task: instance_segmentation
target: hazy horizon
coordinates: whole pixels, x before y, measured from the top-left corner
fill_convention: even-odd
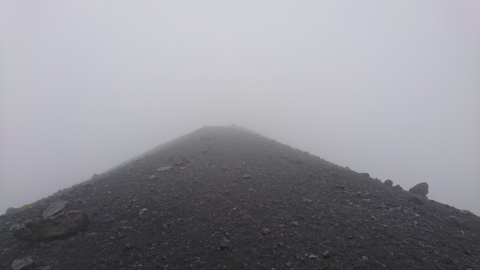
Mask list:
[[[338,164],[383,180],[390,179],[407,190],[420,181],[430,184],[429,198],[480,214],[480,54],[480,1],[365,1],[348,3],[344,1],[266,1],[218,2],[178,1],[174,2],[82,1],[23,1],[3,0],[0,6],[0,214],[10,207],[19,207],[90,178],[154,147],[206,125],[238,125]]]

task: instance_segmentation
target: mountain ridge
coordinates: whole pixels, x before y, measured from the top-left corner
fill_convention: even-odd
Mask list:
[[[480,219],[474,215],[406,191],[401,188],[372,178],[366,173],[358,173],[297,149],[236,126],[224,127],[205,126],[144,153],[82,183],[61,191],[34,203],[27,209],[11,211],[0,217],[0,268],[9,270],[17,259],[32,258],[31,269],[158,269],[480,269]],[[71,211],[86,213],[90,225],[71,234],[44,241],[34,241],[18,239],[19,234],[29,228],[28,221],[40,222],[65,216]],[[65,202],[64,207],[52,216],[42,218],[42,214],[59,200]]]

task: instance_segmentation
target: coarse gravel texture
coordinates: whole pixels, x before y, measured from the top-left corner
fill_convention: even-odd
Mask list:
[[[320,158],[241,128],[232,127],[205,127],[158,147],[111,170],[82,183],[60,191],[34,203],[29,208],[14,210],[0,216],[0,269],[12,269],[13,260],[29,257],[35,262],[28,269],[253,269],[480,269],[480,217],[385,184],[378,180],[326,161]],[[89,217],[88,229],[62,239],[35,242],[15,239],[14,231],[27,220],[40,220],[44,211],[52,204],[61,201],[68,202],[62,211],[82,211]]]

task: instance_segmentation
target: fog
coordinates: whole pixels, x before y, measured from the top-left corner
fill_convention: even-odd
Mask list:
[[[391,179],[405,189],[425,180],[430,186],[429,198],[480,214],[480,1],[417,1],[103,1],[25,1],[1,0],[0,6],[0,214],[10,206],[19,207],[85,180],[158,145],[206,125],[239,125],[335,163],[383,180]]]

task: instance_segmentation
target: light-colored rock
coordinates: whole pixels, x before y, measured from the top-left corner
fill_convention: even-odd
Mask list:
[[[34,261],[32,257],[30,256],[14,260],[11,266],[12,268],[12,270],[23,270],[32,269],[30,268],[34,265]]]
[[[157,171],[162,172],[170,170],[172,167],[173,166],[164,166],[159,168],[158,167]]]
[[[65,207],[68,203],[69,202],[62,200],[60,200],[50,204],[48,208],[44,210],[42,214],[43,218],[47,218],[55,215],[61,212]]]
[[[141,216],[149,209],[146,208],[144,208],[140,210],[138,214],[140,216]]]

